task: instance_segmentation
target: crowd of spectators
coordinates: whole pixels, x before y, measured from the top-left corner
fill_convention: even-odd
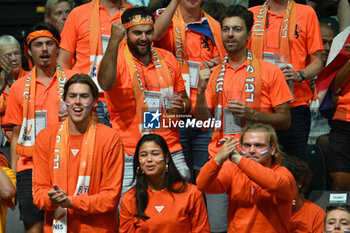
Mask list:
[[[82,1],[80,5],[72,0],[46,0],[44,19],[25,32],[23,51],[17,39],[11,35],[0,35],[0,233],[6,231],[6,214],[9,208],[18,208],[25,232],[248,232],[295,233],[350,232],[350,207],[346,205],[329,206],[325,210],[308,200],[311,185],[314,166],[310,164],[309,144],[320,148],[317,159],[325,163],[327,190],[350,192],[350,0],[102,0]],[[21,68],[24,58],[28,61],[30,71]]]

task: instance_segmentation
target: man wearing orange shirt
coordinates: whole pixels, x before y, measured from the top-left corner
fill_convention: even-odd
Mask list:
[[[165,113],[165,109],[184,114],[190,110],[190,101],[186,94],[178,63],[173,55],[168,51],[151,46],[153,41],[153,14],[146,7],[127,9],[122,16],[123,25],[118,22],[113,24],[111,38],[106,52],[102,60],[98,78],[100,86],[106,91],[106,98],[107,106],[111,116],[111,123],[123,140],[125,152],[125,169],[123,185],[123,194],[132,187],[131,182],[133,175],[132,163],[136,145],[142,134],[147,133],[156,133],[162,136],[167,142],[175,164],[183,177],[189,179],[189,170],[185,163],[181,145],[179,141],[178,129],[171,124],[177,121]],[[127,39],[123,40],[125,33]],[[152,114],[151,119],[146,118]]]
[[[279,66],[284,74],[286,79],[293,94],[294,98],[290,105],[291,109],[291,125],[287,131],[278,131],[279,144],[283,146],[283,151],[290,155],[295,155],[305,160],[306,154],[306,149],[310,127],[310,117],[309,102],[312,97],[312,92],[310,88],[309,80],[313,79],[322,69],[322,54],[323,47],[319,24],[316,14],[311,7],[303,4],[296,4],[294,0],[270,0],[265,2],[262,6],[257,6],[250,8],[254,15],[254,23],[249,47],[256,56]]]
[[[166,49],[172,52],[178,61],[180,65],[182,75],[185,82],[187,94],[190,97],[192,109],[194,110],[197,96],[199,70],[205,68],[211,68],[219,64],[225,53],[222,43],[220,25],[215,19],[201,9],[201,0],[189,1],[191,0],[172,0],[165,9],[158,9],[157,14],[158,18],[156,19],[154,36],[155,46]],[[204,131],[196,127],[179,128],[180,136],[180,141],[183,147],[187,165],[195,172],[193,175],[193,181],[201,168],[208,158],[207,146],[213,133],[210,130]],[[186,118],[193,119],[193,111]]]
[[[59,49],[60,36],[56,28],[46,23],[41,23],[36,25],[26,34],[25,41],[28,48],[28,53],[32,58],[34,62],[34,67],[29,74],[18,80],[11,86],[5,117],[5,122],[13,125],[13,130],[11,144],[11,168],[17,171],[17,182],[18,198],[20,213],[20,218],[24,223],[26,232],[42,232],[43,217],[43,212],[38,209],[33,205],[32,194],[32,167],[33,169],[32,154],[36,135],[43,129],[52,125],[59,121],[59,116],[65,115],[65,107],[62,100],[63,88],[65,82],[73,73],[56,66],[56,61]]]
[[[45,210],[44,232],[117,232],[117,207],[121,193],[123,174],[123,147],[121,139],[114,130],[92,119],[92,109],[98,99],[98,88],[87,74],[76,74],[65,84],[63,98],[67,106],[68,118],[63,122],[41,131],[37,138],[34,148],[34,165],[33,190],[34,202],[40,209]]]
[[[294,189],[294,180],[293,176],[286,168],[279,165],[280,153],[277,143],[277,137],[273,128],[269,125],[258,123],[254,123],[245,127],[240,138],[241,153],[237,149],[238,141],[228,136],[220,140],[222,147],[215,157],[205,164],[199,174],[197,181],[197,186],[203,193],[217,193],[226,192],[229,197],[229,205],[227,211],[229,226],[228,233],[238,232],[243,233],[258,233],[262,232],[271,233],[290,233],[290,218],[292,211],[292,205]]]
[[[67,68],[80,73],[88,74],[99,88],[99,97],[96,108],[100,123],[110,126],[110,118],[107,110],[103,91],[99,86],[97,80],[97,76],[99,64],[105,52],[111,33],[111,25],[115,22],[120,22],[121,16],[125,9],[131,8],[132,7],[123,0],[94,0],[75,8],[71,11],[66,20],[65,25],[61,34],[62,40],[60,46],[60,54],[56,62],[64,68]]]
[[[275,128],[284,129],[288,128],[290,123],[289,102],[292,98],[291,94],[285,81],[282,72],[275,66],[258,58],[247,49],[247,44],[251,33],[251,29],[253,22],[253,14],[241,5],[229,7],[225,10],[223,19],[221,23],[223,43],[227,53],[223,63],[213,69],[213,73],[208,69],[201,70],[195,114],[197,119],[205,120],[214,115],[216,120],[220,120],[222,123],[220,127],[215,127],[213,135],[208,149],[211,157],[213,157],[219,152],[221,147],[220,140],[226,136],[236,135],[242,132],[243,122],[260,122],[270,124]],[[220,213],[212,214],[212,212],[217,210],[218,203],[212,204],[212,199],[215,195],[207,195],[209,220],[211,227],[217,228],[216,232],[221,232],[225,231],[222,223],[214,223],[210,220]],[[218,199],[226,198],[223,193],[223,197]],[[214,199],[213,202],[220,201]],[[224,215],[221,219],[225,219]]]

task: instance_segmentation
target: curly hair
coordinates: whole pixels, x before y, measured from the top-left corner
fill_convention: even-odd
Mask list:
[[[290,156],[286,155],[282,157],[282,160],[281,165],[284,166],[292,173],[297,184],[302,184],[302,187],[298,189],[300,194],[301,193],[305,193],[308,189],[311,180],[312,174],[311,170],[307,163],[301,159],[295,156]]]

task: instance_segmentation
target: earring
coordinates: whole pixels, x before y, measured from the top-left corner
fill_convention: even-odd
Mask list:
[[[166,164],[165,169],[166,173],[168,173],[168,164]]]
[[[140,167],[139,165],[137,168],[137,174],[141,175],[144,174],[144,173]]]
[[[302,190],[303,192],[303,187],[301,186],[302,187],[298,187],[298,191],[299,193],[303,193]]]

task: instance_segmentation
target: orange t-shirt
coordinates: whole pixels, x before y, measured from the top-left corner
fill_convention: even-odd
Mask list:
[[[93,167],[91,176],[89,193],[76,196],[72,196],[76,188],[80,163],[80,157],[79,152],[75,155],[70,150],[68,164],[68,190],[64,190],[72,199],[72,207],[68,209],[68,232],[89,232],[93,233],[98,232],[117,232],[118,219],[117,212],[117,207],[121,194],[124,165],[124,156],[122,142],[117,133],[112,129],[102,124],[97,124],[95,147],[94,148]],[[34,149],[33,162],[34,160],[33,187],[33,203],[45,212],[44,232],[52,232],[54,210],[58,207],[49,200],[48,191],[52,188],[54,156],[54,152],[57,133],[61,124],[57,124],[52,127],[47,128],[41,131],[37,137]],[[72,136],[70,135],[69,139],[74,139],[70,149],[78,149],[77,144],[81,139],[77,135]]]
[[[188,61],[196,62],[200,63],[200,69],[203,69],[203,62],[210,60],[215,57],[219,56],[219,53],[214,42],[207,36],[188,28],[185,33],[186,53]],[[173,27],[172,22],[167,31],[161,39],[161,40],[154,42],[155,46],[165,49],[169,51],[173,51],[174,45],[174,39]],[[192,105],[192,109],[194,111],[197,97],[197,88],[190,88],[190,95],[189,97],[191,101]]]
[[[350,83],[348,80],[342,87],[341,91],[338,95],[338,99],[336,107],[336,110],[334,115],[333,120],[348,121],[350,121]]]
[[[228,222],[228,233],[238,232],[243,233],[261,232],[268,233],[290,233],[290,218],[292,211],[292,205],[295,181],[293,175],[284,167],[277,165],[273,165],[269,168],[249,159],[242,157],[238,165],[228,160],[221,166],[217,165],[213,158],[203,166],[197,178],[197,186],[203,193],[221,193],[226,192],[228,195],[228,210],[227,214]]]
[[[291,221],[291,233],[321,233],[323,232],[323,228],[324,218],[326,213],[325,212],[322,208],[317,205],[306,199],[303,199],[304,203],[303,202],[302,208],[292,214],[290,221]]]
[[[136,106],[131,77],[130,76],[130,70],[124,56],[124,43],[120,47],[118,51],[117,70],[117,74],[115,86],[110,90],[105,93],[107,106],[110,114],[110,120],[112,128],[116,129],[123,141],[125,153],[129,155],[134,155],[135,150],[137,143],[140,138],[140,135],[136,110]],[[141,79],[143,87],[147,90],[160,92],[158,80],[158,74],[153,60],[147,67],[135,58],[135,63]],[[174,56],[169,52],[165,50],[157,48],[154,48],[162,57],[168,66],[171,76],[171,82],[175,92],[180,92],[185,90],[184,82],[181,76],[179,65]],[[166,140],[171,153],[182,149],[179,139],[179,133],[177,129],[172,127],[168,128],[163,127],[161,119],[161,129],[154,129],[153,132],[159,134]]]
[[[35,111],[46,111],[47,117],[47,127],[48,127],[58,122],[58,109],[59,105],[58,100],[58,91],[57,82],[56,72],[49,84],[46,87],[40,80],[36,79]],[[16,81],[11,87],[10,93],[7,104],[7,107],[4,120],[6,124],[10,124],[17,125],[21,126],[23,119],[23,94],[28,75]],[[17,172],[30,169],[33,167],[32,158],[26,157],[24,155],[20,155],[17,165]],[[65,74],[68,79],[76,73],[69,70],[63,69]]]
[[[259,111],[265,113],[273,113],[273,108],[277,106],[292,100],[292,96],[283,74],[281,70],[276,66],[270,63],[260,59],[260,66],[262,82],[260,101],[260,107]],[[246,78],[247,60],[239,68],[235,69],[226,62],[226,69],[223,88],[223,108],[227,108],[227,103],[229,99],[233,99],[245,102],[242,98],[243,94],[242,94]],[[218,78],[214,75],[217,69],[221,69],[222,64],[214,67],[206,89],[206,99],[207,105],[213,115],[216,107],[213,105],[212,80]],[[211,157],[216,155],[222,147],[217,145],[218,140],[211,140],[208,150]],[[224,125],[220,126],[223,130]]]
[[[187,183],[188,187],[186,191],[182,193],[171,193],[167,190],[151,192],[148,188],[147,192],[148,196],[148,202],[144,214],[150,218],[145,221],[140,218],[134,216],[137,212],[136,206],[135,188],[132,189],[125,193],[122,198],[120,210],[120,222],[119,233],[127,233],[146,232],[150,233],[167,232],[177,232],[210,233],[209,224],[204,200],[202,194],[194,184]]]
[[[88,74],[90,69],[90,32],[89,28],[90,22],[90,17],[92,6],[92,2],[81,5],[73,9],[68,16],[64,27],[61,33],[61,40],[60,47],[70,52],[75,55],[76,62],[72,68],[72,70],[82,73]],[[112,17],[104,7],[100,5],[99,8],[100,23],[101,31],[101,35],[111,36],[111,25],[115,22],[121,22],[121,15],[119,11]],[[131,8],[131,6],[127,4],[127,8]]]
[[[296,4],[297,16],[296,23],[295,38],[291,50],[291,63],[295,72],[304,69],[309,64],[310,60],[309,56],[319,50],[323,50],[322,38],[321,36],[318,18],[314,10],[309,6],[301,4]],[[278,15],[275,14],[269,10],[268,13],[268,21],[267,34],[265,29],[263,52],[279,53],[279,37],[280,27],[283,17],[284,12]],[[295,82],[293,91],[295,98],[290,107],[296,107],[301,105],[305,105],[309,106],[309,101],[312,97],[312,93],[307,80],[300,83]],[[256,6],[248,9],[253,12],[255,19],[261,7],[262,6]],[[248,44],[249,49],[250,47],[251,39]]]

